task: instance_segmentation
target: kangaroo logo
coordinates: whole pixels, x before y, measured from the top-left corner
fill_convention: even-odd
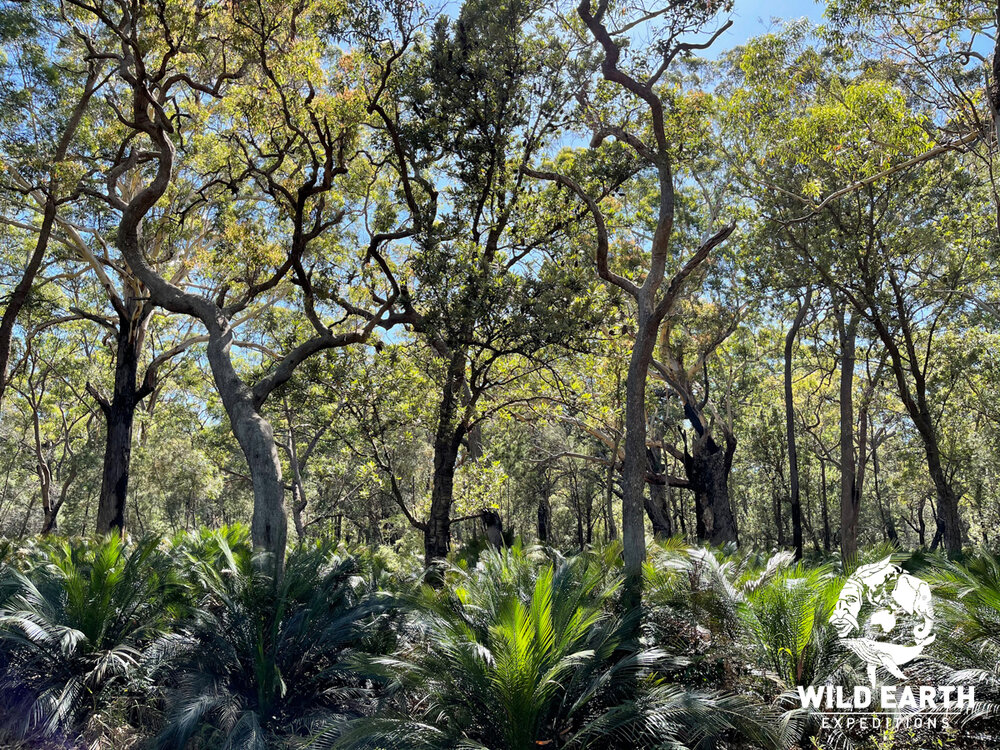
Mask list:
[[[925,647],[933,642],[934,614],[930,587],[926,582],[904,572],[887,557],[880,562],[860,567],[848,578],[842,589],[831,620],[839,635],[842,643],[866,663],[870,683],[875,687],[878,667],[882,667],[890,674],[901,680],[908,678],[901,668],[921,655]],[[864,628],[859,620],[862,611],[868,611],[868,607],[874,608]],[[911,635],[906,632],[912,622]]]

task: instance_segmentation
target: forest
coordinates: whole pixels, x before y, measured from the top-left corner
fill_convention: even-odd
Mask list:
[[[16,750],[390,748],[587,748],[897,750],[1000,747],[1000,337],[1000,7],[968,0],[832,0],[745,30],[766,5],[744,0],[203,0],[0,0],[0,747]]]

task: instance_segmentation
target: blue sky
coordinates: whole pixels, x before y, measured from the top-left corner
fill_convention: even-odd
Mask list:
[[[818,23],[821,19],[824,4],[805,0],[735,0],[732,16],[734,24],[718,41],[711,52],[715,54],[743,43],[749,38],[771,30],[774,26],[774,20],[796,19],[805,16]]]

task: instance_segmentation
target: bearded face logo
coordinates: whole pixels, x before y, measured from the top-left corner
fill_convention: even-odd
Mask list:
[[[907,679],[902,667],[921,655],[925,647],[934,641],[933,629],[934,615],[930,588],[926,582],[904,572],[888,557],[880,562],[858,568],[845,582],[831,619],[843,644],[865,662],[871,685],[875,687],[878,667],[899,679]],[[868,613],[867,628],[862,620],[863,613]]]

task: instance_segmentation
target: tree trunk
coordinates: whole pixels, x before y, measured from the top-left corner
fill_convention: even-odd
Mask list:
[[[431,505],[424,534],[425,564],[428,568],[436,561],[446,558],[450,548],[450,509],[452,504],[454,475],[457,452],[451,450],[449,446],[439,446],[435,445],[434,474],[431,498]]]
[[[302,513],[307,505],[301,483],[297,480],[293,482],[292,495],[292,505],[293,521],[296,531],[297,538],[301,541],[305,538],[305,526],[303,520]]]
[[[645,501],[646,512],[651,524],[655,539],[666,539],[672,536],[673,532],[669,509],[667,503],[667,488],[666,484],[649,483],[649,494]],[[657,447],[651,447],[646,449],[650,473],[657,475],[665,474],[665,468],[662,458],[662,450]],[[656,438],[662,439],[662,431]]]
[[[789,470],[790,500],[793,541],[796,560],[801,560],[803,555],[802,512],[801,505],[797,449],[795,437],[795,414],[793,392],[793,371],[792,366],[795,341],[810,305],[812,290],[808,289],[785,338],[784,355],[784,391],[786,434]]]
[[[291,415],[289,411],[288,416],[288,426],[289,430],[287,447],[289,456],[290,469],[292,473],[292,515],[297,537],[301,541],[305,536],[305,528],[302,515],[307,505],[301,467],[299,460],[294,431],[292,427]]]
[[[537,536],[540,543],[547,544],[551,541],[551,506],[547,491],[542,493],[539,499],[537,510]],[[578,516],[578,526],[579,524],[579,513]]]
[[[821,484],[820,489],[822,508],[824,550],[827,555],[831,552],[831,531],[829,515],[828,493],[826,471],[826,463],[824,459],[820,458],[820,480]]]
[[[459,447],[464,436],[464,428],[458,416],[459,400],[465,381],[466,354],[464,350],[457,348],[451,354],[443,388],[434,443],[434,471],[431,496],[431,504],[424,534],[425,564],[429,569],[435,561],[446,558],[450,548],[450,514],[453,501],[454,481]]]
[[[36,471],[40,482],[39,488],[43,514],[43,524],[41,530],[42,535],[55,531],[57,526],[57,515],[52,500],[51,467],[39,450],[37,457]]]
[[[738,531],[729,496],[728,480],[737,443],[735,437],[726,432],[725,437],[726,447],[719,446],[705,429],[697,415],[687,404],[685,412],[699,434],[685,453],[684,462],[685,472],[695,496],[699,539],[715,545],[738,542]]]
[[[673,534],[672,525],[666,501],[666,486],[650,483],[649,488],[649,497],[645,499],[645,508],[652,527],[655,538],[661,540],[670,538]]]
[[[36,397],[33,389],[29,397],[29,402],[32,409],[32,420],[36,463],[35,468],[39,481],[39,493],[42,504],[43,514],[42,534],[47,534],[56,530],[58,507],[53,506],[52,495],[52,468],[50,459],[46,454],[48,449],[42,435],[40,410],[41,406],[40,397]],[[24,535],[31,509],[29,504],[28,512],[21,530],[20,536]]]
[[[639,303],[639,322],[626,379],[625,443],[622,476],[622,532],[625,581],[622,600],[623,608],[627,611],[641,604],[642,584],[642,567],[646,558],[645,527],[645,496],[647,461],[646,430],[647,424],[645,399],[648,372],[656,339],[657,327],[650,323],[652,305],[641,296]]]
[[[784,522],[782,510],[783,501],[782,492],[777,485],[775,486],[772,493],[772,507],[776,529],[776,541],[778,548],[784,548],[786,543],[785,537]]]
[[[57,513],[58,509],[50,505],[43,509],[43,523],[40,532],[42,535],[46,535],[57,532],[58,528]]]
[[[46,252],[56,214],[57,204],[53,196],[48,196],[45,202],[42,222],[33,252],[29,258],[21,278],[5,302],[4,312],[0,320],[0,403],[2,403],[7,383],[7,368],[9,360],[14,327],[18,315],[28,298],[34,281]]]
[[[287,536],[287,521],[284,502],[284,487],[281,464],[271,424],[260,413],[254,402],[252,391],[239,377],[229,356],[234,333],[228,322],[220,316],[209,327],[208,357],[214,380],[235,437],[246,459],[254,496],[251,535],[253,546],[270,552],[274,556],[275,572],[278,577],[283,570]]]
[[[484,531],[488,541],[494,549],[502,549],[506,546],[503,534],[502,520],[499,514],[494,510],[490,509],[482,512],[481,519],[484,527]]]
[[[955,555],[961,552],[963,540],[961,522],[958,510],[958,498],[945,474],[941,459],[936,433],[933,429],[928,429],[929,437],[925,438],[924,442],[929,472],[934,483],[938,500],[935,518],[937,529],[935,539],[940,541],[949,555]]]
[[[621,437],[615,439],[614,447],[609,456],[609,463],[607,469],[606,478],[604,512],[605,518],[606,541],[618,540],[618,531],[616,525],[614,513],[614,503],[616,475],[616,469],[618,454],[618,449]]]
[[[837,319],[841,351],[839,396],[840,404],[840,421],[839,430],[841,481],[841,525],[840,538],[842,559],[846,565],[854,560],[857,554],[857,528],[860,505],[856,484],[856,473],[854,435],[854,411],[853,392],[856,357],[855,353],[858,319],[856,314],[852,314],[849,321],[845,319],[844,309],[840,306]]]
[[[922,440],[930,476],[935,486],[937,501],[935,543],[942,541],[949,555],[957,555],[962,551],[963,534],[957,496],[946,475],[942,464],[939,441],[934,418],[927,400],[926,361],[922,365],[918,349],[929,345],[916,341],[907,318],[907,311],[898,282],[890,269],[888,277],[896,298],[894,317],[898,321],[905,351],[904,356],[893,333],[879,314],[875,304],[871,303],[869,317],[888,353],[901,400]]]
[[[136,383],[140,356],[144,340],[148,313],[143,304],[133,297],[128,301],[127,314],[119,317],[113,396],[110,402],[102,401],[101,406],[106,419],[106,443],[103,462],[102,482],[98,504],[96,531],[101,536],[115,530],[124,533],[129,480],[134,419],[140,396]]]
[[[886,538],[890,543],[895,544],[899,543],[898,535],[891,512],[891,508],[887,510],[881,496],[880,477],[880,470],[878,456],[878,443],[874,442],[872,448],[872,460],[874,487],[875,495],[882,519]]]

